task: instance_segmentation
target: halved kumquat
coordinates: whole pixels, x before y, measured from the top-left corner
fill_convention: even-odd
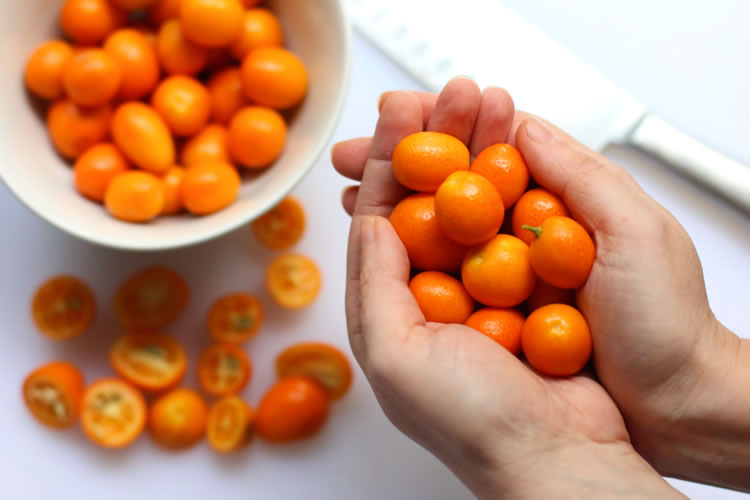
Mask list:
[[[253,435],[255,412],[248,404],[238,397],[234,396],[227,396],[216,401],[210,409],[208,415],[206,433],[208,442],[211,448],[220,453],[227,453],[236,451],[247,445]]]
[[[92,325],[96,312],[96,303],[93,293],[87,284],[77,278],[70,276],[58,276],[48,280],[39,287],[34,296],[32,303],[32,315],[37,328],[47,337],[57,340],[69,339],[81,335]]]
[[[76,367],[68,362],[56,361],[44,365],[36,369],[26,377],[23,386],[23,397],[29,410],[35,418],[45,425],[57,429],[69,428],[77,422],[79,418],[84,389],[84,380],[81,371]]]
[[[295,245],[301,238],[305,230],[306,220],[304,209],[299,201],[292,196],[288,196],[272,209],[251,223],[251,228],[256,238],[263,246],[275,250],[286,250]]]
[[[276,303],[286,308],[295,309],[308,306],[318,297],[321,287],[321,277],[319,269],[316,263],[306,256],[293,254],[278,256],[269,265],[266,276],[266,284],[271,296]]]
[[[125,328],[132,331],[137,331],[158,329],[165,326],[175,320],[186,307],[189,297],[188,286],[184,279],[174,271],[165,267],[151,267],[135,273],[119,287],[114,298],[114,309],[121,324]]]
[[[342,398],[349,390],[352,380],[352,372],[350,363],[346,356],[338,349],[332,345],[315,342],[304,342],[287,347],[276,359],[275,366],[277,376],[281,379],[288,377],[308,377],[319,383],[326,391],[333,400]]]
[[[237,394],[246,387],[252,375],[252,363],[243,349],[235,344],[225,343],[211,346],[204,350],[199,360],[198,367],[198,377],[201,388],[209,395],[219,397]]]
[[[162,333],[152,332],[129,333],[120,337],[111,349],[109,355],[110,363],[117,374],[135,386],[147,392],[160,392],[175,387],[184,377],[187,367],[187,354],[180,344],[171,337]]]
[[[139,437],[146,425],[147,413],[146,403],[141,393],[135,387],[124,381],[114,378],[103,378],[86,388],[83,398],[81,414],[81,419],[84,432],[93,442],[106,448],[122,448],[129,445]]]
[[[213,338],[219,342],[242,343],[249,341],[257,334],[263,322],[263,307],[260,301],[253,295],[246,293],[232,293],[219,298],[210,309],[208,316],[208,328]]]

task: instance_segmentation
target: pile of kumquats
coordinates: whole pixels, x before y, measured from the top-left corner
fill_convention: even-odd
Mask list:
[[[304,63],[283,47],[284,35],[279,19],[269,10],[255,5],[261,0],[65,0],[61,13],[61,29],[68,41],[50,39],[32,53],[25,70],[25,84],[32,94],[49,103],[46,120],[51,140],[60,155],[73,163],[73,184],[81,195],[104,206],[112,216],[124,221],[141,223],[186,210],[195,216],[214,213],[230,205],[238,196],[241,182],[239,171],[260,171],[275,162],[285,148],[287,120],[280,112],[296,107],[306,96],[308,79]]]
[[[523,354],[530,364],[541,373],[553,376],[570,376],[581,370],[589,360],[592,349],[591,334],[586,320],[576,308],[575,291],[587,281],[595,260],[595,245],[584,227],[570,217],[569,210],[558,196],[542,188],[529,189],[530,173],[519,151],[510,144],[495,144],[485,149],[471,163],[468,148],[456,137],[436,132],[419,132],[404,138],[393,151],[392,164],[393,176],[404,186],[416,192],[401,200],[391,214],[390,221],[406,249],[413,269],[421,271],[411,279],[409,286],[427,321],[464,324],[486,335],[515,355]]]
[[[53,361],[34,370],[23,382],[23,396],[30,411],[42,424],[65,430],[80,421],[86,435],[95,443],[111,449],[130,445],[147,427],[155,443],[170,449],[184,449],[206,437],[211,447],[220,453],[238,450],[248,443],[254,432],[269,443],[283,443],[311,437],[325,425],[331,403],[348,392],[353,376],[348,358],[333,346],[321,343],[302,343],[290,346],[277,356],[275,366],[279,381],[268,390],[255,411],[238,394],[250,383],[253,365],[242,345],[252,340],[263,326],[263,308],[258,298],[246,293],[232,293],[219,298],[207,313],[207,329],[215,343],[203,351],[197,363],[198,384],[205,395],[216,399],[210,407],[199,392],[182,385],[189,363],[185,349],[163,330],[184,311],[190,298],[185,279],[166,267],[155,267],[139,271],[118,288],[113,301],[114,310],[125,334],[114,340],[108,358],[115,374],[86,385],[81,370],[67,361]],[[71,276],[56,276],[40,286],[32,300],[33,321],[44,335],[58,342],[81,335],[91,327],[97,308],[94,294],[84,282]],[[273,301],[281,307],[293,309],[309,306],[319,294],[321,279],[318,267],[310,258],[296,254],[283,254],[274,258],[267,269],[266,288]],[[303,207],[291,196],[250,226],[261,244],[275,250],[287,250],[301,238],[306,222]]]

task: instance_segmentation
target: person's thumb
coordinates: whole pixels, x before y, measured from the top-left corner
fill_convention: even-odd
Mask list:
[[[541,186],[561,196],[575,218],[590,230],[611,231],[622,217],[632,216],[634,211],[642,204],[645,193],[625,170],[611,162],[602,155],[587,148],[554,126],[535,117],[530,117],[521,124],[516,133],[516,145],[525,159],[531,175]]]
[[[358,215],[353,218],[350,239],[348,271],[347,310],[350,321],[349,330],[352,347],[359,360],[363,361],[377,352],[381,353],[390,345],[396,345],[414,326],[425,323],[424,317],[408,287],[410,266],[406,250],[388,220],[380,216]]]

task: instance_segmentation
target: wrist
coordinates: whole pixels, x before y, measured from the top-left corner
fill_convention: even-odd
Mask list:
[[[479,498],[594,498],[685,498],[673,488],[626,442],[597,443],[586,441],[548,449],[525,460],[518,460],[498,466],[493,476],[469,485]]]
[[[706,336],[689,368],[694,375],[687,378],[689,388],[682,402],[671,414],[663,415],[659,422],[652,422],[632,434],[638,449],[660,473],[672,477],[750,491],[750,421],[747,417],[750,413],[750,351],[750,341],[741,339],[716,321],[714,326],[715,334]]]

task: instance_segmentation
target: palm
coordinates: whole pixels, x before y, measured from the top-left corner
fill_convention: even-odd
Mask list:
[[[414,439],[423,443],[435,442],[433,433],[444,434],[455,428],[455,421],[468,423],[456,440],[470,443],[491,428],[509,414],[513,414],[512,431],[522,435],[533,429],[544,429],[550,439],[571,431],[597,442],[610,442],[628,439],[624,422],[615,404],[599,383],[584,375],[563,379],[542,376],[488,338],[465,326],[420,322],[418,318],[414,326],[398,335],[391,332],[392,341],[387,352],[389,377],[374,377],[373,386],[391,420]],[[388,255],[394,268],[408,276],[409,264],[405,249],[392,230]],[[398,303],[413,301],[405,282],[402,287],[392,289],[388,294]],[[428,429],[419,423],[429,420],[437,425]],[[421,315],[414,302],[414,315]]]

